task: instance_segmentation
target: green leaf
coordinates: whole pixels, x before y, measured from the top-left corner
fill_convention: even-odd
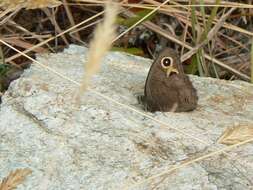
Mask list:
[[[144,55],[144,53],[142,49],[136,48],[126,48],[116,47],[112,47],[111,51],[112,50],[113,51],[117,51],[124,52],[134,55]]]
[[[186,73],[189,74],[196,74],[198,70],[198,63],[196,54],[192,56],[191,64],[190,64],[186,66]]]
[[[126,19],[122,18],[123,17],[118,17],[116,23],[117,21],[117,24],[123,25],[129,27],[133,25],[148,14],[153,10],[143,10],[138,12],[137,11],[136,16]],[[156,14],[156,12],[155,12],[142,21],[143,22],[149,20],[151,20]]]
[[[10,70],[11,66],[7,64],[0,64],[0,77],[4,76],[7,72],[8,71]]]
[[[5,63],[5,60],[3,52],[1,45],[0,46],[0,77],[4,76],[11,68],[11,65]]]

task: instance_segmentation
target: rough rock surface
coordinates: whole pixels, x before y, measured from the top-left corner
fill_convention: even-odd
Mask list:
[[[93,92],[89,91],[84,94],[79,107],[73,104],[73,98],[78,86],[34,64],[31,68],[26,70],[20,79],[13,82],[4,96],[0,112],[0,179],[8,175],[10,171],[20,168],[30,168],[33,172],[23,184],[19,185],[17,189],[28,190],[38,189],[59,190],[66,189],[70,190],[85,189],[93,190],[130,189],[142,189],[205,190],[227,189],[232,190],[250,190],[253,186],[253,144],[247,144],[232,150],[225,155],[221,154],[201,161],[145,183],[140,183],[145,179],[168,170],[174,166],[223,147],[227,145],[218,144],[217,140],[226,128],[241,124],[253,126],[253,86],[247,83],[238,81],[230,82],[208,78],[190,77],[198,91],[199,103],[197,110],[187,113],[145,113],[154,118],[167,124],[165,125],[152,120],[100,96]],[[91,89],[95,90],[105,96],[143,112],[136,99],[136,94],[143,91],[144,84],[151,60],[119,53],[109,53],[104,59],[101,72],[94,77]],[[87,48],[72,45],[62,53],[37,56],[37,60],[47,65],[75,81],[81,81],[84,58]]]

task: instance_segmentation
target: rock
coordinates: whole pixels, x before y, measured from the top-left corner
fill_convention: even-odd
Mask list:
[[[166,189],[180,190],[191,189],[200,190],[204,189],[213,190],[217,189],[248,190],[252,188],[253,180],[253,144],[249,143],[234,149],[229,152],[211,157],[145,182],[144,180],[167,171],[172,167],[227,146],[216,142],[226,128],[241,124],[253,126],[253,85],[245,82],[234,81],[234,82],[191,76],[194,85],[198,91],[199,99],[199,105],[195,111],[187,113],[145,113],[137,102],[136,95],[143,91],[145,81],[151,60],[114,52],[107,55],[103,61],[101,72],[94,76],[91,90],[83,95],[80,106],[73,103],[73,98],[77,90],[77,85],[65,79],[34,64],[24,72],[21,78],[12,82],[8,90],[3,97],[0,114],[0,180],[17,168],[29,168],[34,172],[16,189],[21,190],[39,189],[58,190],[66,189],[70,190],[85,189],[93,190],[124,189]],[[83,65],[87,48],[72,45],[62,53],[38,55],[37,60],[67,77],[76,81],[81,81]]]

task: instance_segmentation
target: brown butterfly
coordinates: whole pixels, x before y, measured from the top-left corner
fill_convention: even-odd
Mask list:
[[[151,112],[160,111],[166,112],[171,111],[180,112],[191,111],[195,109],[197,105],[198,98],[196,90],[193,86],[188,76],[184,73],[182,64],[181,64],[179,56],[175,50],[167,48],[161,52],[157,58],[153,63],[149,71],[146,81],[144,92],[144,96],[139,96],[138,98],[139,102],[143,104],[145,109],[146,110]]]

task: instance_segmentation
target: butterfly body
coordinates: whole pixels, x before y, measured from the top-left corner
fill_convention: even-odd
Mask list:
[[[169,48],[166,48],[161,52],[157,58],[153,63],[150,69],[146,80],[144,92],[144,96],[139,97],[139,101],[143,104],[145,109],[152,112],[159,111],[167,112],[170,111],[181,112],[194,110],[196,108],[198,99],[196,90],[193,86],[188,76],[184,74],[183,68],[178,55],[175,51]]]

